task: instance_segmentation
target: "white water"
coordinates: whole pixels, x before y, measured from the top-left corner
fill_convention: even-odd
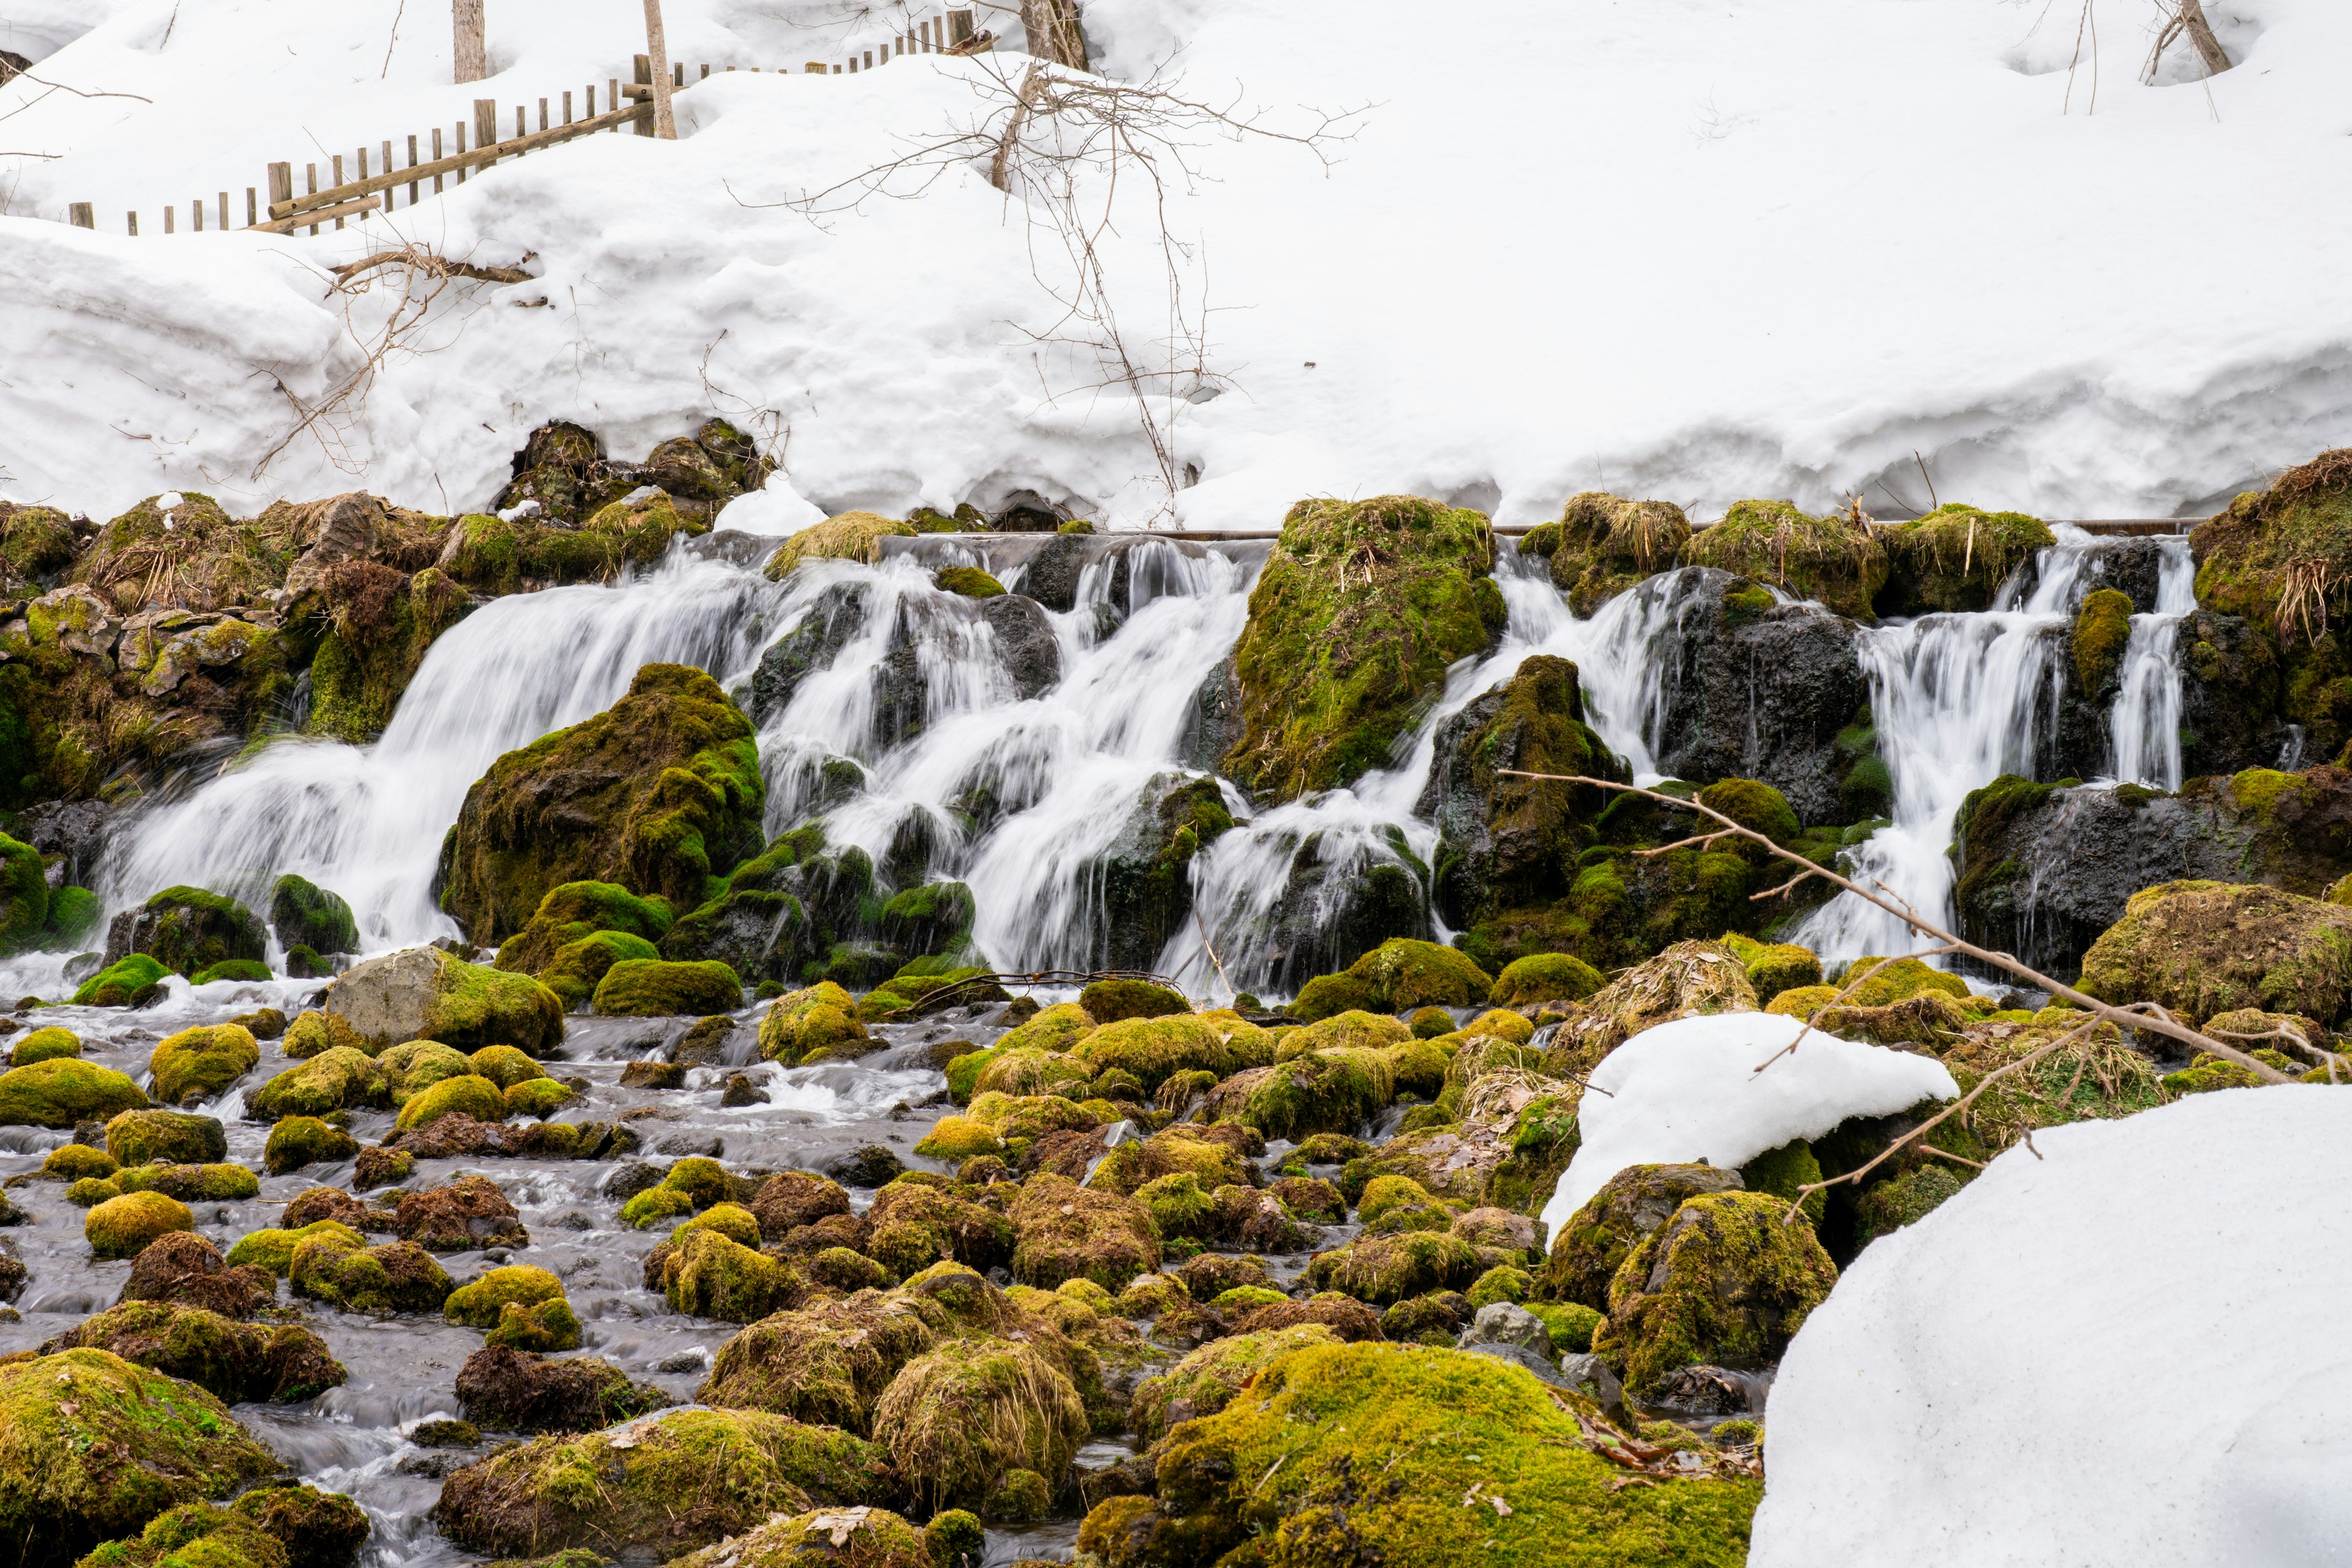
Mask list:
[[[2111,772],[2115,780],[2176,791],[2181,784],[2182,754],[2179,739],[2182,691],[2177,656],[2178,637],[2184,619],[2195,611],[2194,567],[2185,538],[2164,541],[2156,610],[2132,616],[2132,634],[2122,661],[2120,689],[2111,714]]]

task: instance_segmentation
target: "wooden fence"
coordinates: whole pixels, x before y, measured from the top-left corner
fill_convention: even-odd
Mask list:
[[[405,189],[408,207],[496,163],[585,135],[631,129],[641,136],[653,134],[652,73],[649,57],[638,55],[631,81],[608,78],[600,111],[598,85],[537,100],[535,127],[530,104],[512,105],[513,134],[503,136],[504,114],[497,99],[475,100],[473,121],[434,130],[404,137],[405,163],[396,162],[394,140],[357,148],[350,164],[341,153],[328,157],[323,185],[320,163],[302,163],[303,190],[297,194],[293,163],[273,163],[268,167],[265,206],[262,187],[246,187],[242,224],[234,226],[279,233],[335,228],[399,206],[399,192]],[[836,60],[806,60],[796,74],[788,67],[773,67],[775,74],[839,75],[872,69],[910,54],[977,54],[992,47],[993,35],[977,27],[973,8],[950,8],[872,47],[864,47]],[[210,200],[199,195],[187,206],[189,232],[205,232],[210,210],[216,231],[233,227],[231,192],[222,189]],[[673,65],[673,91],[739,68],[758,74],[762,67],[702,64],[691,79],[685,63]],[[69,223],[88,229],[96,227],[93,203],[69,205]],[[176,233],[177,207],[163,210],[163,233]],[[138,211],[126,214],[128,234],[141,233]]]

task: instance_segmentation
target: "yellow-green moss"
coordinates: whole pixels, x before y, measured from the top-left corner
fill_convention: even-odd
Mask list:
[[[1750,500],[1735,502],[1719,522],[1693,533],[1680,552],[1681,564],[1714,567],[1782,588],[1801,598],[1818,600],[1835,613],[1865,622],[1874,620],[1872,602],[1885,584],[1889,569],[1886,553],[1866,525],[1843,514],[1807,515],[1786,500]]]
[[[110,1118],[119,1112],[149,1105],[148,1096],[126,1075],[75,1058],[56,1058],[0,1072],[0,1125],[29,1125],[69,1129],[83,1121]]]
[[[193,1231],[194,1219],[185,1204],[158,1192],[127,1192],[94,1206],[84,1219],[85,1238],[100,1258],[122,1258],[134,1257],[157,1237],[174,1231]]]

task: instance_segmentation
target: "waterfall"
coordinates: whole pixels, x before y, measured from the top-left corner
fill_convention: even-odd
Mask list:
[[[2112,773],[2116,781],[2176,791],[2183,781],[2180,730],[2182,690],[2177,649],[2179,631],[2188,616],[2195,612],[2194,566],[2185,537],[2163,539],[2156,610],[2133,616],[2130,638],[2122,659],[2120,689],[2110,716]]]

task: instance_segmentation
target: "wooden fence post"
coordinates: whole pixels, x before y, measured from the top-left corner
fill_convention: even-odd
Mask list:
[[[454,128],[455,145],[452,156],[462,156],[467,150],[466,125],[462,121],[457,123]],[[456,182],[461,185],[467,181],[468,170],[461,165],[456,172]]]
[[[246,187],[247,204],[247,227],[256,226],[259,220],[257,190],[254,187]]]
[[[131,237],[138,237],[138,213],[133,209],[127,214],[128,223],[128,232]]]
[[[318,165],[314,163],[307,163],[306,167],[306,195],[315,195],[318,191]],[[319,226],[314,223],[308,226],[308,233],[311,236],[316,236],[319,232]],[[169,224],[169,212],[167,208],[167,232]]]
[[[407,136],[408,167],[414,169],[418,163],[418,139],[414,133]],[[415,205],[419,196],[419,182],[412,178],[407,186],[411,206]]]
[[[444,154],[443,133],[436,126],[430,133],[433,162],[436,163],[442,161]],[[445,174],[436,172],[433,176],[433,188],[436,195],[443,194]]]
[[[224,190],[217,192],[217,211],[219,229],[225,232],[230,228],[229,192]]]
[[[271,163],[267,169],[267,185],[269,205],[274,210],[278,204],[290,202],[293,196],[291,168],[290,163]]]
[[[95,226],[93,204],[85,202],[69,204],[69,221],[72,226],[93,230]]]
[[[175,234],[175,208],[168,203],[163,210],[163,232],[167,237]]]
[[[205,205],[201,198],[191,202],[192,222],[192,233],[202,233],[204,229]]]
[[[339,187],[345,184],[342,155],[332,155],[332,186]],[[345,227],[345,220],[338,216],[333,226],[340,232]]]
[[[453,0],[453,17],[455,66],[454,81],[460,84],[481,79],[488,76],[483,0]]]
[[[498,128],[498,107],[495,100],[484,99],[474,101],[474,136],[476,148],[482,152],[488,152],[499,140]],[[486,163],[480,166],[486,168],[490,164]]]

